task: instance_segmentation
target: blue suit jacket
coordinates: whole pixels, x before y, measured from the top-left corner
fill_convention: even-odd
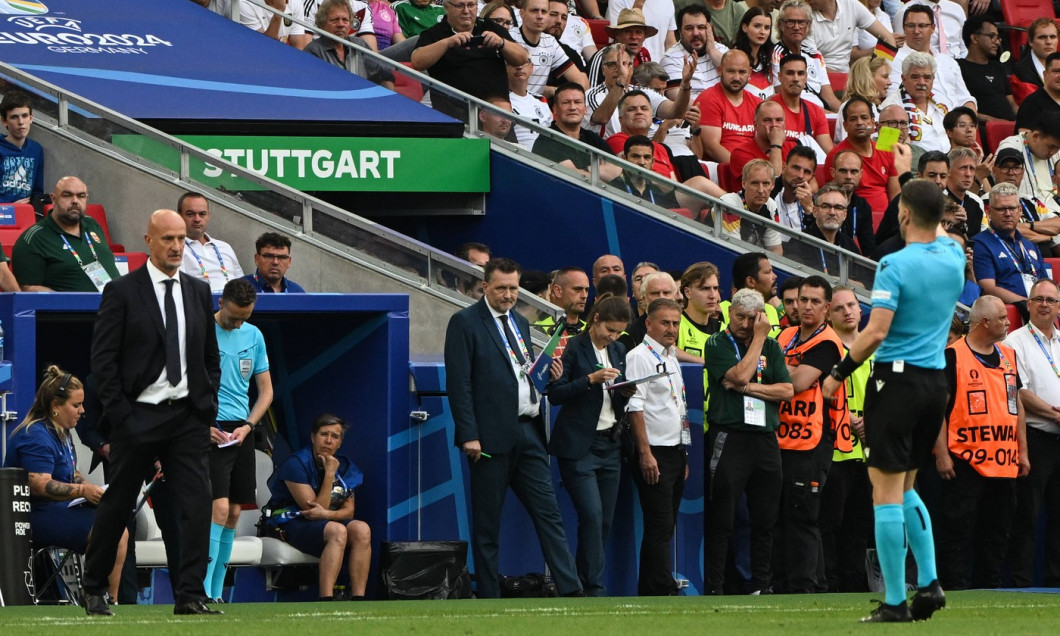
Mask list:
[[[598,362],[591,340],[586,330],[569,341],[563,355],[563,375],[549,385],[548,392],[549,401],[554,405],[562,405],[548,448],[552,454],[565,459],[579,459],[588,453],[603,406],[603,388],[601,384],[591,385],[587,376],[596,370]],[[611,366],[625,375],[625,346],[616,340],[608,345],[607,351]],[[621,419],[625,401],[617,392],[611,392],[612,404],[617,418]]]
[[[483,451],[490,454],[507,452],[513,449],[519,439],[518,426],[528,426],[518,420],[518,382],[513,371],[510,358],[490,309],[484,298],[453,315],[447,328],[444,354],[446,373],[446,388],[455,425],[455,445],[459,447],[466,441],[479,440]],[[533,349],[528,321],[521,315],[513,311],[508,313],[533,356]]]

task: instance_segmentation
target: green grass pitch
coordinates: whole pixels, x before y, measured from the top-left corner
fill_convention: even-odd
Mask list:
[[[1060,633],[1060,594],[989,592],[970,591],[948,594],[948,606],[928,622],[896,625],[862,625],[856,622],[873,608],[868,594],[708,598],[704,597],[494,600],[453,601],[230,604],[221,606],[225,616],[173,617],[172,606],[116,606],[114,618],[87,617],[80,607],[16,607],[0,609],[0,635],[19,636],[23,634],[133,636],[240,634],[293,636],[352,633],[379,635],[458,634],[560,636],[584,636],[595,634],[642,636],[669,634],[810,634],[817,636],[836,634],[901,634],[963,636],[983,634],[1026,635],[1055,635]]]

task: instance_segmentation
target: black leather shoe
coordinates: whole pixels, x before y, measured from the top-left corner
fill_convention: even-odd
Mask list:
[[[113,613],[110,609],[107,601],[105,595],[86,594],[85,599],[85,609],[88,616],[113,616]]]
[[[211,609],[206,604],[201,601],[183,601],[174,605],[174,615],[219,615],[224,613],[223,611]]]
[[[563,597],[571,598],[575,598],[588,597],[584,590],[579,588],[577,590],[563,594]]]
[[[918,621],[930,619],[934,612],[943,608],[947,605],[945,595],[937,580],[935,580],[928,586],[923,588],[919,588],[913,597],[910,604],[910,612],[914,621]]]

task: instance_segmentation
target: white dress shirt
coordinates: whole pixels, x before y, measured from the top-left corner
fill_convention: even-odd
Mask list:
[[[1053,367],[1060,369],[1060,335],[1055,327],[1051,338],[1046,337],[1041,331],[1035,329],[1042,346],[1038,344],[1030,330],[1033,326],[1028,324],[1010,333],[1003,342],[1016,352],[1018,373],[1023,387],[1051,406],[1060,406],[1060,378]],[[1028,409],[1026,419],[1028,425],[1051,434],[1060,434],[1060,429],[1055,420],[1048,420],[1032,413]],[[1052,358],[1052,366],[1042,347]]]
[[[945,55],[940,55],[934,47],[930,54],[935,58],[936,68],[932,94],[935,101],[950,110],[968,102],[977,103],[966,87],[961,70],[954,59]],[[891,66],[891,94],[896,94],[901,85],[902,67],[902,62],[913,50],[907,44],[899,49]]]
[[[652,446],[676,446],[681,444],[682,422],[686,413],[683,378],[679,362],[676,357],[674,347],[665,348],[646,334],[642,343],[628,353],[626,359],[626,377],[634,380],[654,375],[660,361],[666,365],[667,376],[638,384],[635,392],[627,404],[626,412],[643,412],[648,444]]]
[[[856,0],[836,0],[836,14],[834,20],[827,20],[821,12],[811,11],[812,28],[810,37],[806,38],[824,57],[828,69],[843,73],[849,72],[851,50],[857,43],[859,31],[870,28],[877,19],[866,7]]]
[[[165,304],[166,286],[165,281],[176,280],[172,287],[172,293],[175,304],[178,327],[178,336],[181,365],[181,380],[176,386],[171,386],[167,378],[167,372],[164,365],[158,378],[136,397],[137,402],[156,404],[168,399],[179,399],[189,395],[187,368],[186,341],[186,322],[179,271],[171,278],[164,273],[148,260],[146,266],[164,323],[166,318]]]
[[[519,396],[518,413],[520,417],[532,417],[538,414],[540,406],[540,400],[535,401],[531,400],[530,383],[529,376],[523,372],[521,367],[513,356],[508,354],[512,369],[518,382],[518,392]],[[507,322],[513,334],[522,335],[510,313],[498,312],[487,304],[494,319],[494,324],[500,335],[503,344],[507,345],[508,342],[503,323],[499,320],[500,315],[507,316]],[[528,363],[531,359],[529,353],[529,344],[526,350],[521,352]]]
[[[195,278],[209,282],[212,293],[221,293],[226,283],[231,280],[242,277],[244,273],[232,248],[228,243],[215,239],[204,233],[205,244],[191,239],[186,240],[181,271]]]
[[[904,34],[903,22],[905,13],[908,6],[917,5],[926,5],[933,10],[936,5],[940,8],[942,19],[941,31],[945,31],[947,46],[947,53],[949,57],[957,59],[967,57],[967,48],[963,41],[962,32],[966,17],[964,9],[958,4],[950,0],[910,0],[895,13],[892,24],[894,33]],[[940,50],[939,43],[940,28],[936,21],[935,32],[932,37],[930,45],[936,51]]]

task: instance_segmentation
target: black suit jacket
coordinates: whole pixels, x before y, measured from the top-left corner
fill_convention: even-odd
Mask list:
[[[448,324],[444,352],[447,394],[455,425],[455,445],[459,447],[468,441],[479,440],[483,453],[504,453],[513,449],[520,438],[518,427],[528,425],[519,422],[518,405],[518,382],[513,371],[510,358],[494,318],[484,298],[477,303],[454,314]],[[533,349],[528,321],[516,311],[510,311],[509,315],[521,334],[532,356]]]
[[[130,416],[136,397],[158,378],[165,366],[165,331],[162,313],[146,265],[112,282],[104,288],[94,328],[90,368],[96,377],[104,415],[117,427]],[[179,273],[186,325],[186,349],[189,395],[194,411],[202,420],[213,423],[217,413],[217,395],[220,379],[220,361],[214,325],[212,300],[209,284]]]
[[[603,386],[590,384],[587,376],[596,370],[598,362],[592,342],[586,330],[568,342],[563,355],[563,375],[549,385],[548,392],[549,402],[555,405],[562,405],[550,441],[549,449],[552,454],[565,459],[579,459],[589,452],[603,406]],[[607,350],[610,365],[625,375],[625,346],[616,340],[608,345]],[[612,405],[617,419],[621,419],[625,401],[616,390],[611,393]]]
[[[1018,80],[1026,83],[1030,83],[1040,88],[1044,85],[1041,78],[1038,74],[1033,62],[1033,53],[1028,50],[1015,65],[1014,69],[1014,73]]]

